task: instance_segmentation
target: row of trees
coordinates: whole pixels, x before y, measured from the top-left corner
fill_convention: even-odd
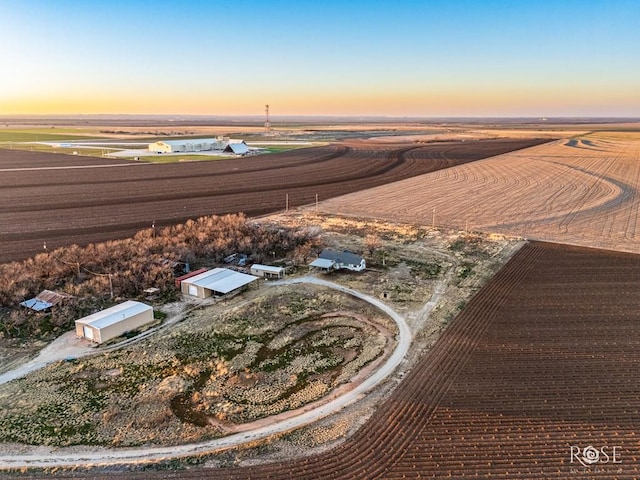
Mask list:
[[[259,262],[278,257],[288,256],[303,262],[320,247],[320,232],[314,229],[294,230],[248,221],[243,214],[208,216],[170,227],[144,229],[131,238],[89,245],[85,247],[74,245],[39,254],[27,260],[0,265],[0,331],[6,336],[25,336],[70,328],[76,318],[104,306],[110,302],[111,297],[138,298],[147,287],[160,288],[160,294],[168,301],[177,294],[174,284],[174,270],[169,261],[182,262],[195,266],[221,262],[229,253],[242,252],[250,255],[253,261]],[[21,301],[34,296],[44,289],[60,291],[74,296],[77,301],[59,308],[46,315],[38,314],[18,306]]]

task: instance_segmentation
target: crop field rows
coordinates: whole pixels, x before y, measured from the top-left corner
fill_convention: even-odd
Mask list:
[[[640,304],[637,288],[640,277],[640,256],[625,253],[533,242],[525,245],[466,307],[372,418],[346,442],[325,454],[285,462],[240,468],[199,469],[171,472],[171,478],[244,479],[336,479],[466,478],[541,479],[574,477],[608,479],[637,477],[640,472],[640,441],[637,436],[640,413],[637,399],[640,395]],[[583,467],[571,454],[571,447],[617,448],[616,460]],[[126,473],[111,472],[91,478],[154,478],[153,472]],[[59,478],[73,478],[78,474],[66,473]]]
[[[548,140],[500,139],[436,144],[402,144],[380,145],[364,142],[311,148],[270,155],[223,160],[156,165],[114,160],[8,150],[0,150],[0,262],[23,259],[42,250],[44,242],[52,248],[74,243],[81,244],[125,237],[153,224],[166,225],[205,215],[243,212],[252,217],[284,209],[287,195],[290,207],[314,203],[316,194],[321,200],[346,193],[357,191],[538,144]]]
[[[321,204],[322,212],[407,221],[439,226],[495,232],[556,242],[621,250],[640,253],[640,134],[627,134],[628,138],[609,137],[604,133],[590,140],[562,140],[431,173],[374,189],[329,200]]]

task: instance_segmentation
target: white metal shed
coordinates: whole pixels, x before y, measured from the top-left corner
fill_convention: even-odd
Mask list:
[[[185,294],[201,298],[206,298],[215,294],[222,295],[238,289],[247,285],[252,282],[257,280],[257,277],[250,275],[223,268],[216,268],[184,280],[181,283],[181,291]]]
[[[86,338],[99,344],[122,335],[126,332],[131,331],[154,321],[153,311],[152,307],[143,303],[135,301],[128,301],[82,318],[75,321],[76,331],[76,336]]]
[[[253,264],[250,268],[250,273],[253,275],[270,279],[280,279],[284,277],[285,270],[281,267],[272,266],[257,264]]]

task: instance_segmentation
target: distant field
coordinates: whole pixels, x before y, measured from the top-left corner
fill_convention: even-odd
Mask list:
[[[74,243],[83,244],[128,236],[154,222],[158,225],[177,223],[203,215],[242,212],[252,216],[283,210],[288,196],[290,207],[315,203],[316,193],[320,200],[364,189],[541,143],[547,140],[502,139],[435,144],[379,144],[363,142],[308,148],[264,156],[227,159],[211,162],[188,162],[160,165],[114,160],[0,149],[0,262],[22,259],[42,250],[44,241],[50,248]]]
[[[4,129],[0,128],[0,142],[25,142],[73,140],[86,139],[90,132],[83,134],[79,133],[78,129],[53,128],[33,129]]]
[[[140,161],[158,164],[170,163],[189,162],[214,161],[227,159],[230,159],[229,155],[220,155],[190,154],[186,153],[171,155],[166,154],[156,155],[147,155],[140,157]],[[281,153],[302,148],[308,148],[308,145],[287,145],[283,146],[270,146],[264,147],[264,153]]]
[[[462,229],[475,229],[564,243],[640,252],[640,133],[613,133],[600,133],[557,141],[432,173],[329,200],[320,206],[323,212],[415,222]]]
[[[187,154],[181,155],[167,155],[163,154],[161,155],[147,156],[141,157],[141,162],[146,162],[158,164],[188,162],[194,162],[211,161],[229,159],[229,156],[213,155],[191,155]]]

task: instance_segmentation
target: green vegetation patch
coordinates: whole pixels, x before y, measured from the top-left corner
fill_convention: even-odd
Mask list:
[[[57,141],[87,139],[87,135],[78,135],[77,130],[69,129],[59,129],[0,129],[0,142],[27,142],[50,141]]]
[[[389,319],[367,304],[344,294],[316,286],[283,287],[244,305],[222,311],[219,305],[193,311],[182,323],[125,349],[88,358],[58,363],[0,387],[0,440],[42,445],[64,446],[78,444],[129,446],[144,444],[176,444],[214,438],[232,432],[234,426],[297,408],[321,398],[337,386],[348,381],[363,367],[382,355],[389,341],[393,340]]]
[[[268,145],[266,146],[261,146],[265,154],[266,153],[280,153],[298,149],[309,148],[316,145]]]

